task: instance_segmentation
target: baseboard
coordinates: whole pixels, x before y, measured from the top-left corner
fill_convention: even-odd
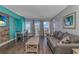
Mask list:
[[[6,53],[6,51],[10,48],[14,46],[15,41],[16,40],[12,39],[10,40],[9,40],[5,42],[0,44],[0,51],[1,55],[2,53]]]

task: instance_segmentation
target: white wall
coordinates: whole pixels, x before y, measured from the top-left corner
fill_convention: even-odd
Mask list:
[[[68,33],[79,35],[79,5],[71,5],[73,6],[69,6],[66,8],[61,12],[54,18],[56,21],[55,20],[56,27],[56,31],[60,31],[58,30],[65,32],[70,32]],[[73,12],[76,12],[76,29],[64,29],[63,26],[63,16],[67,15]],[[53,29],[53,20],[51,22],[52,25],[51,26],[51,32]]]

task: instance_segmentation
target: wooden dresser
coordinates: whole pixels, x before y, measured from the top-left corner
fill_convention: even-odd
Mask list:
[[[33,37],[29,39],[28,40],[26,43],[26,52],[29,53],[38,53],[39,51],[39,37]]]

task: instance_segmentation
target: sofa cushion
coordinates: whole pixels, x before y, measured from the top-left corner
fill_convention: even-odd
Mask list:
[[[63,38],[70,35],[68,32],[64,32],[66,33],[63,33]]]
[[[51,37],[50,41],[54,48],[55,46],[56,48],[58,41],[59,43],[59,40],[53,37]]]
[[[53,35],[56,39],[58,36],[59,31],[55,31],[53,34]]]
[[[72,54],[73,53],[72,48],[66,47],[61,48],[63,47],[56,47],[54,53],[55,54]]]
[[[79,36],[70,34],[71,43],[79,43]]]
[[[68,36],[64,37],[60,42],[60,44],[64,43],[67,44],[71,42],[70,37]]]
[[[60,31],[59,30],[58,37],[56,37],[60,40],[62,40],[63,36],[63,33]]]

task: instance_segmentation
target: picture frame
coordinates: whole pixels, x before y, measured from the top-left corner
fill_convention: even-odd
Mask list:
[[[0,27],[6,27],[10,25],[8,24],[9,22],[9,15],[2,12],[0,12]]]
[[[72,12],[74,13],[69,14],[65,16],[64,15],[63,24],[65,26],[62,26],[66,29],[75,29],[76,27],[76,12]]]

